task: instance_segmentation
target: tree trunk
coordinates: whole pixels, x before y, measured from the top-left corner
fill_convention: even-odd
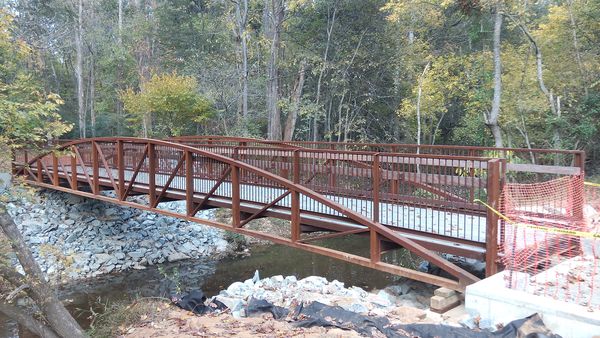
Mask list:
[[[90,113],[91,131],[92,137],[96,137],[96,123],[95,100],[95,61],[93,53],[93,50],[91,54],[90,64],[90,68],[89,91],[89,107]],[[92,44],[92,48],[94,48],[94,44]]]
[[[5,303],[0,303],[0,313],[2,313],[6,316],[16,321],[21,325],[31,332],[43,338],[59,338],[59,336],[52,330],[41,322],[19,308]]]
[[[300,69],[298,73],[298,78],[295,85],[292,100],[292,106],[288,114],[284,131],[284,135],[283,140],[287,141],[291,141],[293,138],[296,122],[299,112],[301,104],[301,100],[304,84],[305,78],[305,74],[306,62],[307,61],[303,60],[300,65]]]
[[[281,123],[281,112],[278,105],[279,97],[279,75],[278,60],[280,49],[280,35],[285,13],[284,0],[271,0],[269,20],[269,32],[271,36],[270,54],[267,66],[267,80],[266,99],[268,120],[268,139],[273,140],[280,140],[282,136]]]
[[[122,87],[123,70],[122,57],[122,51],[123,45],[122,41],[123,21],[123,0],[118,0],[118,30],[117,34],[118,52],[118,61],[116,79],[117,92],[120,92]],[[120,99],[117,97],[115,104],[116,113],[117,117],[117,135],[121,136],[123,133],[122,129],[123,111],[123,105]]]
[[[580,74],[583,81],[583,87],[586,98],[589,95],[588,90],[588,78],[583,66],[579,44],[577,32],[577,27],[573,13],[572,9],[573,1],[569,0],[567,2],[567,7],[569,15],[571,29],[572,31],[574,52]]]
[[[324,54],[323,55],[323,61],[317,82],[317,86],[315,102],[317,110],[315,110],[312,123],[312,137],[313,141],[317,141],[318,137],[318,112],[320,100],[322,81],[327,65],[329,49],[332,35],[333,29],[335,23],[337,11],[337,1],[334,5],[333,12],[331,18],[328,16],[327,37]]]
[[[429,61],[424,68],[424,69],[418,81],[418,88],[416,108],[417,122],[417,154],[421,153],[420,152],[421,136],[421,113],[420,109],[421,105],[422,87],[423,81],[426,74],[429,68],[430,64]]]
[[[537,43],[526,27],[511,16],[508,16],[511,20],[517,24],[517,25],[529,40],[534,49],[536,57],[536,68],[537,78],[540,89],[546,97],[553,115],[560,119],[561,116],[560,108],[559,106],[560,102],[555,100],[553,94],[545,85],[543,77],[543,66],[541,49],[539,48]],[[553,141],[555,149],[560,149],[561,145],[561,139],[559,127],[555,125],[553,132]],[[560,154],[557,154],[555,161],[558,165],[560,161]]]
[[[241,60],[241,69],[240,80],[242,85],[241,106],[241,114],[245,121],[248,114],[248,57],[247,34],[246,29],[248,18],[248,0],[242,0],[235,2],[236,12],[236,34],[240,44]]]
[[[80,138],[86,138],[86,112],[84,106],[83,72],[83,33],[83,0],[78,0],[78,23],[76,33],[76,39],[75,43],[76,47],[76,64],[77,90],[78,112],[79,132]]]
[[[501,70],[502,70],[501,63],[501,30],[502,26],[501,1],[498,1],[495,10],[494,22],[493,43],[494,80],[494,91],[491,111],[486,115],[486,124],[490,129],[493,136],[496,147],[503,147],[503,143],[501,131],[498,122],[500,114],[501,95],[502,91]]]
[[[79,325],[67,310],[47,283],[44,274],[26,245],[16,225],[10,216],[4,211],[0,211],[0,226],[7,237],[10,241],[10,244],[18,259],[25,273],[27,283],[30,287],[28,293],[43,313],[46,319],[50,325],[59,336],[66,337],[85,337],[84,332]]]

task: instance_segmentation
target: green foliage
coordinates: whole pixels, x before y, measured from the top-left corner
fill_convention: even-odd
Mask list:
[[[491,108],[493,67],[492,62],[493,1],[407,0],[359,0],[329,1],[286,0],[285,19],[281,27],[281,52],[279,56],[279,104],[284,122],[292,107],[300,63],[307,65],[294,138],[300,140],[414,142],[416,133],[415,106],[418,80],[426,64],[432,64],[424,79],[422,97],[422,143],[485,145],[494,144],[483,117]],[[265,114],[266,72],[271,42],[265,23],[265,1],[248,0],[248,19],[243,33],[247,43],[248,74],[242,74],[242,53],[239,32],[235,32],[239,16],[233,1],[125,1],[122,30],[117,27],[118,10],[116,1],[101,0],[84,5],[84,76],[86,104],[89,119],[92,103],[97,116],[96,135],[140,134],[146,122],[150,136],[202,133],[265,137],[269,117]],[[594,101],[600,86],[600,2],[596,0],[575,0],[547,2],[504,2],[504,22],[501,36],[502,82],[503,89],[499,125],[508,146],[545,148],[554,146],[553,135],[558,131],[564,148],[583,148],[591,154],[600,153]],[[2,57],[13,61],[3,63],[0,72],[3,83],[14,83],[16,69],[35,68],[35,77],[29,72],[18,81],[32,84],[15,96],[36,96],[38,102],[58,103],[45,92],[59,92],[65,103],[54,108],[67,121],[77,121],[77,104],[73,65],[74,49],[71,38],[75,33],[77,15],[70,4],[62,0],[6,2],[16,17],[16,35],[43,50],[33,56],[27,45],[19,45],[13,37],[2,39]],[[170,74],[174,72],[197,82],[189,96],[168,92],[176,86],[161,86],[153,95],[157,100],[141,100],[151,74]],[[554,98],[560,97],[562,117],[553,114],[547,98],[541,91],[537,78],[535,54],[531,43],[519,25],[531,33],[542,53],[544,83]],[[240,118],[243,76],[248,82],[248,117]],[[206,110],[194,105],[193,93],[203,96]],[[91,99],[92,67],[95,75],[95,96]],[[122,112],[121,92],[128,109],[128,116]],[[313,135],[314,120],[319,131]],[[189,104],[184,112],[180,106]]]
[[[63,101],[57,94],[47,94],[37,82],[32,71],[28,68],[28,64],[35,56],[33,52],[25,42],[14,37],[12,33],[12,16],[0,9],[0,143],[12,148],[16,148],[26,145],[30,146],[42,143],[51,139],[57,138],[71,129],[71,125],[62,122],[58,110]]]
[[[152,122],[148,135],[155,136],[177,136],[193,132],[197,124],[203,124],[213,113],[212,103],[198,93],[197,82],[193,77],[181,76],[174,74],[155,75],[147,82],[142,84],[142,88],[138,93],[130,88],[124,91],[121,95],[125,109],[130,115],[129,121],[140,128],[146,115],[149,115]]]

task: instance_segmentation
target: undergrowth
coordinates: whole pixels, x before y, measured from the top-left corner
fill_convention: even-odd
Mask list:
[[[103,303],[98,303],[86,311],[91,321],[90,326],[87,332],[90,337],[105,338],[118,336],[127,333],[129,328],[148,322],[155,322],[161,319],[167,313],[166,309],[170,308],[169,300],[165,298],[140,298],[132,302],[130,301],[119,301]],[[101,310],[94,310],[95,307]]]

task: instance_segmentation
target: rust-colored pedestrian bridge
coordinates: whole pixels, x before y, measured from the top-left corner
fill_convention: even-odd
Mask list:
[[[267,141],[244,138],[193,136],[163,140],[132,138],[98,138],[69,141],[45,152],[17,151],[14,161],[14,173],[33,185],[150,211],[212,226],[335,258],[398,275],[457,290],[477,281],[477,277],[445,259],[441,254],[447,253],[486,261],[486,275],[494,274],[500,267],[503,221],[493,212],[478,201],[499,209],[503,184],[513,181],[533,184],[563,176],[583,175],[584,153],[580,151],[390,144]],[[401,247],[440,268],[446,273],[435,275],[389,262],[385,253]],[[345,236],[364,236],[369,255],[345,252],[327,247],[325,239]],[[252,229],[248,224],[259,217],[271,217],[289,221],[276,223],[284,227],[277,235]],[[198,211],[210,208],[226,208],[231,210],[231,224],[225,224],[197,217]],[[186,201],[186,214],[160,209],[159,203],[174,200]],[[581,210],[573,210],[567,217],[581,217]],[[544,219],[544,213],[533,216]],[[148,195],[142,199],[135,195]],[[549,225],[555,220],[547,218]]]

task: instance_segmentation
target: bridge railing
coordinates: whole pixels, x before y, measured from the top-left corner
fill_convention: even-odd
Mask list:
[[[394,153],[423,154],[449,156],[463,156],[506,159],[507,163],[508,179],[519,182],[536,182],[556,178],[560,176],[581,174],[584,170],[585,152],[580,150],[572,150],[513,148],[503,148],[472,146],[446,145],[387,144],[383,143],[355,143],[295,141],[275,141],[246,138],[219,136],[186,136],[172,138],[171,140],[193,146],[212,145],[276,147],[319,149],[324,151],[331,150],[362,151],[378,153]]]

